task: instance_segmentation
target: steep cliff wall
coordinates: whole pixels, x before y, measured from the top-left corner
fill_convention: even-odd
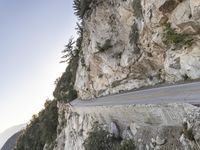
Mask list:
[[[175,82],[180,80],[195,79],[200,77],[200,5],[200,0],[123,0],[92,0],[84,14],[83,19],[83,33],[82,52],[77,73],[75,86],[78,92],[80,98],[85,99],[106,95],[113,93],[117,93],[124,90],[129,90],[149,85],[154,85],[163,82]]]
[[[195,149],[198,150],[198,147],[195,142],[200,142],[200,129],[199,125],[200,121],[200,109],[196,107],[186,104],[146,105],[137,105],[115,106],[82,107],[72,107],[66,104],[58,104],[60,115],[57,142],[57,147],[54,148],[54,150],[84,150],[83,144],[89,133],[92,129],[93,124],[97,122],[103,125],[105,129],[112,133],[117,134],[124,139],[130,138],[135,140],[136,149],[141,150],[152,150],[155,148],[159,150],[191,150]],[[196,141],[191,141],[190,142],[188,135],[183,132],[184,130],[183,124],[184,122],[188,124],[188,128],[191,128],[192,133]],[[117,126],[118,131],[114,130]]]
[[[82,8],[78,13],[83,22],[83,26],[82,43],[75,85],[78,95],[82,99],[88,99],[141,87],[146,86],[152,86],[156,84],[176,82],[182,80],[195,79],[200,78],[200,1],[196,0],[111,0],[83,0],[81,4]],[[116,106],[80,107],[71,107],[69,104],[59,103],[59,124],[58,129],[57,144],[54,150],[84,150],[84,144],[89,134],[93,129],[93,125],[97,123],[101,124],[103,128],[113,135],[118,135],[122,140],[129,139],[134,139],[137,150],[167,150],[171,149],[184,150],[188,150],[199,149],[200,131],[199,125],[200,119],[200,109],[188,104],[135,105]]]
[[[133,139],[137,150],[200,150],[200,108],[187,104],[134,105],[86,107],[76,106],[72,107],[68,102],[77,97],[76,90],[80,99],[88,99],[125,91],[146,86],[151,86],[161,83],[170,83],[182,80],[195,79],[200,78],[200,0],[75,0],[75,12],[82,20],[82,26],[79,26],[80,37],[77,41],[78,53],[70,62],[65,72],[59,81],[54,92],[55,102],[58,103],[58,113],[50,111],[46,113],[40,113],[38,117],[34,119],[32,124],[26,129],[25,133],[18,142],[17,149],[29,150],[33,149],[56,150],[84,150],[84,142],[88,137],[88,133],[92,132],[94,124],[98,123],[113,136],[117,135],[120,140],[119,144],[128,139]],[[53,130],[49,130],[53,124],[54,126]],[[58,116],[58,127],[56,121]]]

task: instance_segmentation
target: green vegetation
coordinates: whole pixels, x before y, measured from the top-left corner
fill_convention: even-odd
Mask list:
[[[98,77],[98,78],[102,78],[103,76],[103,74],[99,74]]]
[[[134,43],[137,44],[139,39],[139,34],[138,27],[136,23],[135,22],[132,26],[131,32],[129,36],[130,41],[128,42],[133,45]]]
[[[182,132],[186,138],[187,138],[191,141],[194,141],[195,140],[192,128],[188,128],[188,126],[187,122],[184,122],[183,124],[183,128]]]
[[[82,67],[86,67],[85,60],[83,56],[82,56],[80,60]]]
[[[97,124],[95,124],[93,128],[93,131],[89,133],[89,135],[84,144],[85,149],[88,150],[111,150],[114,145],[113,142],[114,141],[111,135],[105,130],[100,126]]]
[[[193,131],[192,129],[188,129],[189,130],[185,130],[184,134],[186,138],[187,137],[190,141],[194,141],[195,140],[194,136]]]
[[[74,100],[76,97],[77,99],[77,93],[75,89],[74,90],[74,85],[76,77],[76,72],[78,65],[79,58],[78,53],[76,56],[72,57],[65,71],[62,75],[60,79],[57,83],[56,87],[53,93],[54,97],[59,101],[63,101],[68,102]]]
[[[134,142],[131,140],[126,140],[122,142],[122,144],[120,144],[121,142],[121,139],[117,139],[112,136],[109,132],[105,130],[97,123],[93,126],[91,133],[90,131],[88,137],[85,141],[84,144],[85,150],[134,150],[135,148]]]
[[[91,4],[92,0],[74,0],[73,7],[74,7],[75,15],[78,16],[79,19],[83,19],[84,16],[87,10],[88,11],[90,8],[90,2]]]
[[[164,38],[163,42],[167,45],[173,44],[179,46],[188,45],[186,46],[191,46],[193,42],[193,40],[191,36],[186,34],[178,33],[174,30],[176,29],[171,28],[171,24],[170,23],[166,23],[164,26],[164,31],[163,40]]]
[[[74,90],[74,85],[76,77],[76,73],[78,66],[79,58],[79,54],[81,50],[81,46],[83,37],[83,31],[82,22],[76,26],[77,33],[79,36],[75,42],[71,37],[68,43],[65,48],[62,52],[63,54],[61,63],[67,63],[68,65],[65,71],[62,76],[55,81],[56,87],[53,93],[55,100],[51,101],[46,101],[44,110],[40,111],[38,115],[34,115],[30,123],[23,132],[20,136],[17,142],[15,150],[42,150],[47,143],[47,150],[52,150],[55,145],[55,141],[57,134],[58,118],[58,114],[57,101],[63,101],[68,102],[75,99],[77,97],[77,93],[75,89]],[[83,17],[84,13],[89,7],[88,3],[92,0],[74,0],[74,6],[75,12],[79,17]],[[63,125],[66,122],[62,122]]]
[[[78,50],[73,47],[75,46],[72,46],[76,43],[75,42],[72,37],[71,37],[68,42],[68,43],[65,47],[65,49],[61,52],[64,54],[61,58],[65,59],[66,60],[62,60],[60,63],[70,62],[72,58],[76,56],[78,52]]]
[[[79,36],[76,41],[76,46],[79,52],[81,51],[81,46],[83,38],[83,22],[79,22],[81,23],[77,23],[77,25],[75,29],[76,29],[77,33]]]
[[[142,12],[141,0],[134,0],[132,4],[132,6],[134,10],[134,15],[138,18],[142,18],[143,17]]]
[[[101,44],[97,42],[96,45],[97,45],[97,49],[101,52],[103,52],[109,49],[110,48],[112,48],[112,44],[110,39],[107,39],[103,45],[99,45]]]
[[[77,28],[76,28],[78,36],[80,37],[74,43],[73,38],[70,38],[68,44],[64,47],[66,48],[62,51],[64,54],[65,55],[61,58],[64,58],[65,60],[61,62],[67,62],[68,64],[68,65],[65,71],[60,78],[57,79],[55,83],[56,85],[56,87],[53,93],[54,96],[56,100],[60,101],[69,102],[77,98],[77,92],[74,88],[74,84],[76,79],[76,73],[78,66],[79,58],[79,54],[81,51],[81,46],[83,35],[83,31],[82,24],[77,24]]]
[[[129,43],[134,46],[134,52],[135,54],[139,54],[140,52],[140,48],[138,46],[139,36],[139,32],[137,23],[134,23],[132,26],[131,33],[130,31],[129,38],[130,39]]]
[[[136,148],[133,140],[127,140],[123,142],[123,144],[116,150],[135,150]]]
[[[45,109],[40,112],[39,113],[38,115],[34,115],[30,123],[26,128],[26,129],[23,133],[19,138],[17,142],[15,150],[43,150],[44,145],[46,144],[50,144],[49,150],[52,150],[54,145],[53,144],[55,141],[57,132],[58,118],[58,114],[57,103],[54,99],[54,101],[46,101],[45,105]]]

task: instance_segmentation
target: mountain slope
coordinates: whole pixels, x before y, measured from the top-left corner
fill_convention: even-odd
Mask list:
[[[3,146],[1,150],[11,150],[15,147],[16,143],[17,140],[20,135],[21,135],[22,131],[20,131],[14,134],[14,135],[9,138]]]
[[[14,134],[23,129],[26,125],[27,124],[22,124],[20,125],[14,126],[10,128],[9,128],[3,132],[1,133],[0,134],[0,148],[2,148],[2,147],[7,140]]]
[[[183,150],[195,150],[200,148],[200,130],[199,126],[200,116],[200,108],[187,104],[162,104],[171,102],[170,97],[166,97],[166,91],[158,92],[159,104],[151,104],[155,97],[155,92],[148,94],[143,93],[136,95],[130,92],[121,96],[129,95],[126,99],[117,97],[112,99],[111,105],[106,105],[110,102],[106,100],[103,104],[96,106],[96,98],[103,96],[125,92],[147,86],[151,87],[157,84],[164,83],[174,83],[174,82],[200,78],[200,53],[199,49],[200,45],[200,0],[162,0],[158,1],[154,0],[90,0],[74,0],[75,13],[79,18],[78,31],[80,35],[78,42],[79,53],[77,57],[78,62],[70,63],[64,74],[56,82],[56,88],[54,92],[54,100],[58,103],[52,107],[57,109],[55,114],[47,108],[34,118],[18,141],[16,150],[103,150],[101,149],[113,150],[113,149],[103,148],[99,149],[98,146],[108,145],[107,141],[112,141],[112,138],[106,139],[105,137],[111,137],[115,139],[112,144],[120,145],[126,142],[127,139],[134,141],[136,149]],[[180,93],[180,86],[175,89],[169,88],[173,96],[177,94],[178,99],[182,102],[185,100],[181,93],[187,94],[188,99],[194,96],[188,88]],[[88,103],[94,106],[75,106],[76,101],[70,103],[77,95],[79,99],[86,100],[93,99]],[[97,125],[102,128],[110,135],[103,134],[103,137],[96,136],[94,128]],[[128,105],[114,105],[117,101],[121,104],[134,99],[139,100],[138,104],[126,103]],[[64,51],[73,56],[72,46],[67,46]],[[139,101],[141,97],[146,98],[145,102]],[[53,125],[55,130],[48,130]],[[195,95],[199,90],[193,90]],[[88,142],[90,145],[85,146]],[[69,55],[64,55],[64,58]]]

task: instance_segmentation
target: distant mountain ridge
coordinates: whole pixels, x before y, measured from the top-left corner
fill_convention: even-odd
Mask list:
[[[9,128],[3,132],[1,133],[0,134],[0,150],[2,147],[8,139],[16,133],[20,131],[24,128],[25,128],[26,124],[22,124],[20,125],[14,126],[10,128]]]
[[[11,150],[15,147],[16,143],[16,142],[18,138],[22,132],[22,130],[18,132],[11,136],[6,142],[1,149],[2,150]]]

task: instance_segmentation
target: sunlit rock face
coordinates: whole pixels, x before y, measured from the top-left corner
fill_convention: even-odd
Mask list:
[[[90,5],[91,9],[86,12],[83,20],[84,24],[84,32],[82,46],[82,52],[77,73],[75,86],[78,92],[80,98],[85,99],[101,96],[150,85],[154,85],[163,82],[174,82],[187,79],[195,79],[200,77],[200,35],[200,0],[124,0],[99,0],[97,1],[93,1]],[[163,39],[164,27],[167,22],[170,23],[172,28],[179,34],[184,34],[191,37],[193,40],[190,46],[183,43],[177,47],[175,44],[166,44]]]
[[[80,56],[79,65],[77,70],[75,87],[78,92],[79,98],[84,99],[88,99],[116,93],[146,86],[151,86],[161,83],[170,83],[190,79],[200,78],[200,0],[92,0],[83,18],[83,33],[82,50]],[[65,104],[58,104],[59,112],[59,122],[57,140],[57,144],[53,150],[84,150],[84,142],[88,136],[88,132],[92,131],[92,127],[94,123],[98,122],[115,137],[119,137],[124,140],[127,139],[133,139],[138,150],[151,150],[155,149],[162,150],[170,149],[185,150],[189,150],[198,149],[198,144],[200,140],[200,130],[199,126],[200,120],[200,108],[187,104],[134,105],[112,106],[104,106],[78,107]]]
[[[92,131],[92,126],[97,122],[103,125],[105,130],[109,131],[115,137],[120,137],[125,140],[128,139],[133,139],[135,143],[137,150],[191,150],[198,149],[198,146],[193,139],[192,141],[190,136],[187,135],[188,131],[192,131],[192,136],[199,144],[200,140],[200,109],[191,105],[187,104],[174,104],[152,105],[137,105],[115,106],[72,107],[67,105],[59,104],[59,122],[58,133],[56,143],[57,143],[53,150],[84,150],[84,140],[88,138],[88,133]],[[183,124],[187,125],[187,129],[184,128]]]

